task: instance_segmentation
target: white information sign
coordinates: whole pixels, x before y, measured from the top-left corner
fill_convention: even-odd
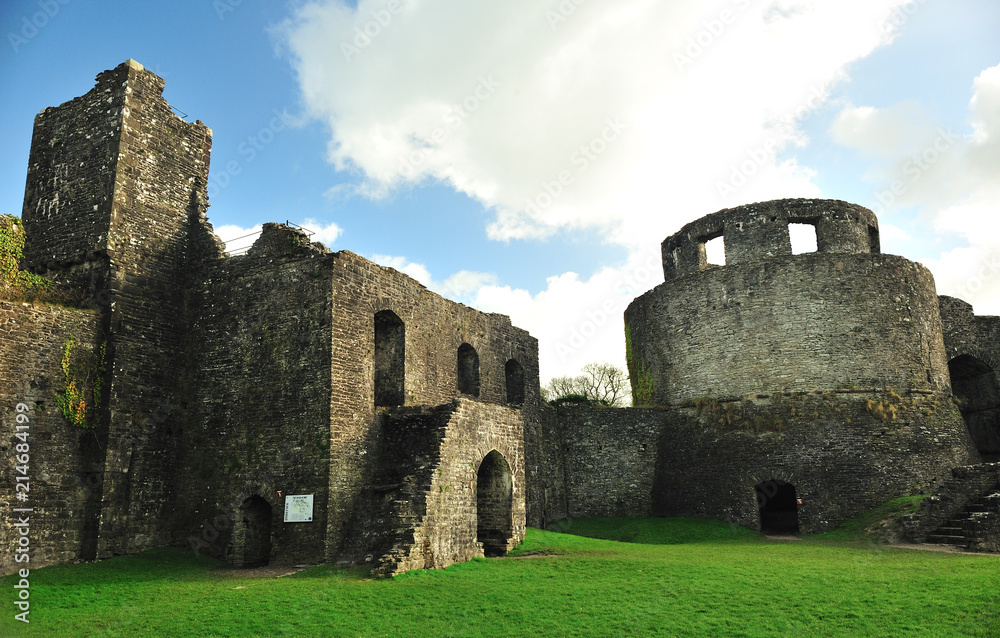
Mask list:
[[[284,522],[311,522],[313,515],[313,494],[306,495],[287,495],[285,499]]]

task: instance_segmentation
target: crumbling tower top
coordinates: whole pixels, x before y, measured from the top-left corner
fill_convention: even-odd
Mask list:
[[[792,254],[788,225],[792,223],[810,224],[816,228],[817,252],[826,253],[879,254],[880,248],[877,216],[869,210],[860,206],[837,200],[785,199],[758,203],[722,210],[685,225],[680,231],[664,240],[661,247],[665,281],[714,266],[707,262],[705,243],[721,236],[725,245],[726,265],[736,265]]]

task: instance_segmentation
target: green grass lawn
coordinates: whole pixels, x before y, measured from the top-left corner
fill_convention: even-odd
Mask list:
[[[31,571],[31,625],[13,620],[13,577],[4,578],[4,614],[0,621],[0,636],[418,636],[934,636],[1000,636],[1000,557],[896,549],[859,540],[865,532],[845,532],[836,538],[809,537],[798,541],[774,541],[739,527],[702,519],[588,519],[564,523],[558,532],[529,529],[525,543],[506,558],[476,560],[441,570],[412,572],[390,580],[370,580],[364,571],[317,566],[283,578],[254,579],[210,572],[219,563],[179,549],[160,549],[90,564],[55,566]]]

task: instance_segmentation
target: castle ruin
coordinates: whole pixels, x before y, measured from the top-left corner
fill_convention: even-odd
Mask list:
[[[975,316],[961,300],[937,296],[930,272],[914,262],[880,252],[877,219],[865,208],[830,200],[780,200],[720,211],[689,224],[663,242],[664,283],[636,299],[624,314],[628,368],[637,408],[546,407],[540,399],[537,341],[502,315],[483,313],[444,299],[405,275],[345,251],[332,252],[289,224],[267,224],[246,255],[229,255],[206,219],[211,129],[176,117],[162,96],[164,81],[132,60],[99,75],[91,92],[36,116],[22,214],[25,232],[24,267],[92,300],[89,309],[0,301],[0,388],[4,454],[16,449],[15,416],[24,413],[30,424],[31,566],[133,553],[161,545],[188,547],[240,566],[329,562],[366,566],[381,576],[503,554],[522,540],[525,528],[583,516],[707,516],[756,529],[809,532],[825,530],[890,498],[947,487],[951,496],[914,524],[918,537],[1000,486],[1000,464],[982,464],[1000,454],[1000,318]],[[815,227],[817,251],[793,256],[787,231],[791,222]],[[87,388],[86,420],[73,426],[58,405],[71,388]],[[16,468],[0,467],[4,517],[15,509]],[[978,522],[975,539],[1000,537],[1000,510]],[[708,264],[704,244],[720,236],[725,243],[726,265]],[[7,524],[0,542],[13,548],[17,531]],[[14,570],[14,554],[4,552],[0,568]]]

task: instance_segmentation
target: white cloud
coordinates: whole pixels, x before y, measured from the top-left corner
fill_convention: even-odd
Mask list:
[[[883,109],[866,107],[845,109],[837,119],[833,132],[838,143],[867,152],[874,152],[883,157],[866,174],[876,185],[877,190],[872,207],[877,213],[892,212],[907,207],[920,207],[931,220],[933,232],[966,244],[942,253],[938,258],[921,260],[933,271],[939,293],[956,296],[972,303],[979,313],[1000,314],[1000,272],[996,271],[1000,255],[1000,182],[995,178],[1000,172],[1000,64],[983,71],[973,82],[970,103],[972,134],[962,135],[923,114],[913,117],[917,111],[910,105],[896,105]],[[883,226],[881,233],[891,241],[897,240],[892,226]],[[879,134],[887,128],[895,130],[890,134]]]
[[[918,145],[923,144],[928,139],[933,139],[936,126],[934,121],[917,101],[905,101],[887,108],[879,110],[869,106],[843,108],[837,117],[832,127],[831,132],[834,141],[842,145],[852,147],[866,154],[883,158],[896,156],[906,152],[916,152],[921,150]]]
[[[502,3],[471,3],[460,0],[401,1],[402,10],[386,20],[384,0],[359,0],[356,11],[337,1],[319,0],[303,4],[279,31],[297,74],[308,114],[328,124],[331,134],[327,155],[334,166],[358,176],[356,183],[331,190],[330,196],[380,196],[427,181],[443,182],[481,202],[493,216],[487,234],[498,240],[544,237],[563,230],[592,229],[630,250],[627,264],[583,278],[572,272],[549,276],[546,289],[534,295],[475,274],[453,282],[477,309],[506,313],[540,340],[542,377],[574,373],[586,362],[604,360],[624,365],[622,312],[631,298],[660,283],[658,243],[685,223],[724,207],[774,198],[822,196],[810,167],[776,157],[780,151],[808,143],[799,125],[823,106],[832,86],[846,78],[847,65],[892,40],[905,0],[798,0],[721,2],[636,0],[582,4],[518,0]],[[399,259],[397,267],[441,292],[450,278],[438,286],[422,265]],[[644,282],[622,283],[641,269],[649,274]]]
[[[331,222],[325,225],[320,221],[311,218],[307,218],[302,221],[300,225],[304,228],[314,233],[311,237],[311,240],[320,242],[330,248],[343,232],[343,229],[335,223]]]
[[[663,282],[662,267],[657,244],[651,249],[634,253],[625,264],[601,269],[588,279],[581,279],[577,273],[569,272],[547,278],[547,288],[533,296],[527,291],[500,285],[485,286],[480,289],[471,305],[484,311],[508,314],[514,324],[527,330],[539,340],[540,370],[543,381],[554,376],[575,375],[587,362],[606,361],[625,369],[624,311],[634,298]]]
[[[244,228],[237,225],[228,224],[220,226],[214,229],[215,234],[226,244],[226,251],[232,253],[237,251],[241,252],[250,247],[259,235],[262,229],[261,225],[255,225],[249,228]]]
[[[334,1],[307,3],[280,29],[298,75],[308,113],[330,125],[329,159],[339,168],[359,171],[359,192],[375,197],[424,180],[440,180],[479,200],[495,214],[489,235],[503,240],[545,236],[560,229],[593,228],[608,231],[609,240],[629,246],[645,245],[649,236],[664,236],[686,221],[722,207],[774,196],[815,196],[808,170],[776,162],[775,151],[802,140],[793,119],[810,115],[808,103],[844,77],[844,66],[888,40],[885,20],[904,0],[792,1],[765,3],[736,0],[707,9],[695,0],[668,3],[643,0],[583,4],[564,17],[554,1],[551,6],[527,0],[506,3],[402,2],[402,11],[387,18],[383,0],[360,0],[356,11]],[[719,182],[727,183],[745,166],[728,198],[719,195]]]
[[[411,261],[404,257],[379,254],[373,254],[368,258],[380,265],[393,268],[415,279],[429,289],[449,299],[463,303],[469,303],[473,301],[476,293],[481,287],[494,284],[496,280],[495,274],[463,270],[455,273],[442,281],[433,278],[428,268],[423,264]]]

